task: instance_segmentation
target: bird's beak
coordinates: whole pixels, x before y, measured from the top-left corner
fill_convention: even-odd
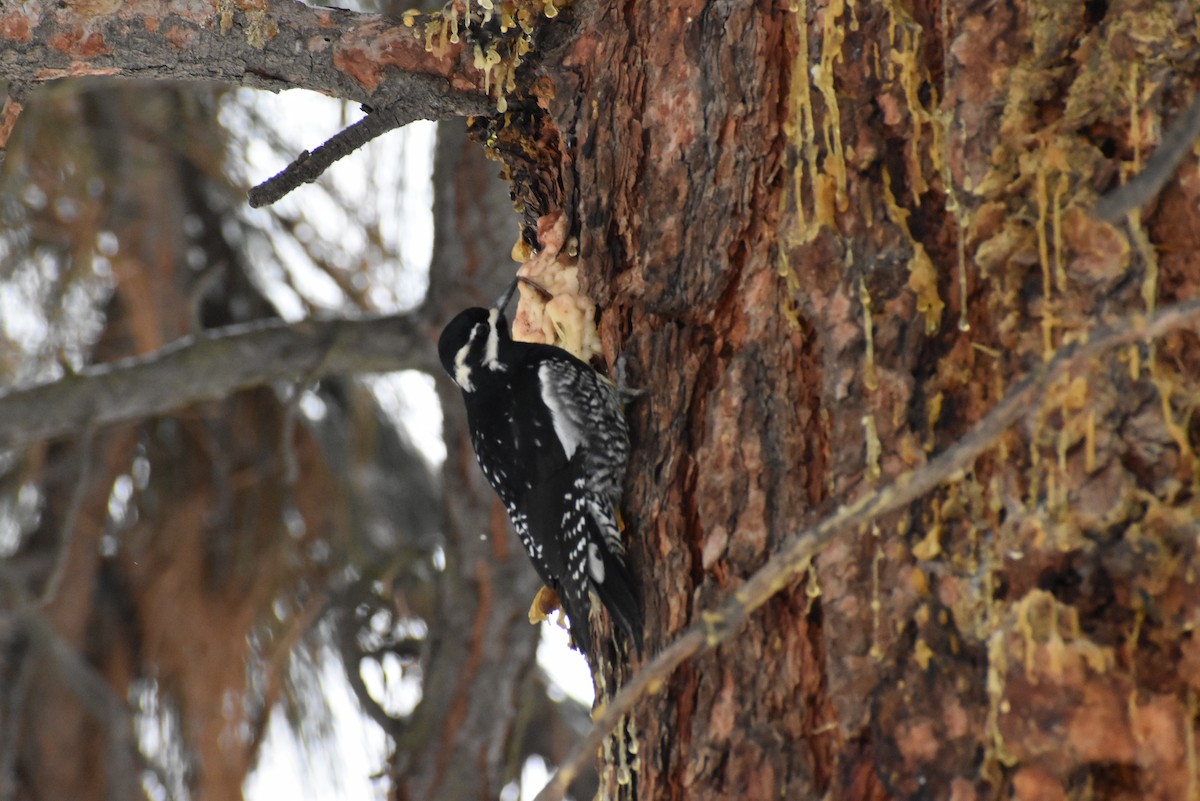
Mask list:
[[[521,279],[517,278],[512,281],[505,291],[497,300],[492,307],[503,313],[516,289]]]

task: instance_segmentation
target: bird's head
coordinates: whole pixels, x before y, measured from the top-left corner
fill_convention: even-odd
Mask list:
[[[511,340],[504,311],[519,282],[515,279],[490,308],[472,307],[461,312],[444,328],[438,343],[439,358],[448,374],[464,392],[474,391],[477,387],[480,371],[495,372],[503,371],[506,367],[500,360],[500,348]]]

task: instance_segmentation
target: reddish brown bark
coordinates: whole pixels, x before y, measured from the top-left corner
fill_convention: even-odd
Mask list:
[[[1089,217],[1090,205],[1155,146],[1160,130],[1188,104],[1200,77],[1191,35],[1196,21],[1184,3],[875,5],[760,3],[749,9],[697,2],[576,8],[573,32],[548,60],[550,118],[568,153],[518,186],[562,186],[524,205],[566,210],[575,222],[584,282],[604,311],[600,329],[609,357],[628,355],[634,383],[652,390],[633,410],[636,447],[627,501],[634,559],[646,583],[650,637],[660,644],[731,593],[789,531],[946,450],[1032,366],[1108,317],[1139,312],[1195,293],[1195,165],[1190,162],[1139,222],[1112,227]],[[1195,691],[1181,662],[1200,597],[1191,580],[1198,558],[1185,521],[1194,518],[1196,428],[1192,424],[1195,333],[1092,361],[965,475],[869,531],[848,531],[822,553],[814,572],[781,593],[727,647],[678,671],[636,714],[641,769],[625,794],[648,798],[916,798],[1061,797],[1087,787],[1099,797],[1176,797],[1196,788]]]
[[[783,99],[796,42],[787,15],[766,9],[718,7],[677,4],[669,10],[632,7],[580,14],[580,34],[563,50],[552,112],[561,129],[571,130],[577,142],[572,169],[564,172],[565,196],[579,223],[580,252],[587,284],[605,311],[600,330],[605,346],[630,358],[632,384],[653,389],[632,407],[636,449],[630,472],[628,511],[632,548],[647,586],[648,634],[661,643],[727,594],[738,578],[759,566],[785,532],[797,529],[823,495],[825,437],[816,417],[821,363],[813,341],[781,311],[776,244],[786,143]],[[833,739],[821,730],[831,714],[823,689],[818,615],[803,591],[773,601],[757,625],[730,647],[678,670],[662,694],[646,702],[634,717],[642,768],[633,779],[638,798],[801,797],[829,781]],[[613,767],[607,778],[614,785],[624,777]]]
[[[312,8],[300,3],[149,3],[87,2],[66,5],[34,0],[0,8],[0,39],[5,42],[0,74],[22,87],[67,77],[101,75],[136,78],[211,80],[278,91],[299,86],[380,106],[398,100],[428,111],[431,117],[472,111],[482,98],[482,74],[471,66],[472,54],[440,34],[429,49],[424,17],[409,25],[375,15],[351,13],[342,9]]]

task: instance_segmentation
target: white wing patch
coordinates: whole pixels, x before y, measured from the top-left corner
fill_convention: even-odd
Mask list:
[[[570,460],[578,447],[585,438],[584,432],[569,413],[566,407],[552,367],[549,363],[540,366],[538,372],[541,396],[551,415],[554,431],[564,450],[567,459]]]

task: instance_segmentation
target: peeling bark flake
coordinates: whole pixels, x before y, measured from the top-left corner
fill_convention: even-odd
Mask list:
[[[32,33],[33,27],[36,23],[36,19],[17,11],[0,15],[0,38],[16,42],[28,42],[32,40]]]
[[[96,33],[87,33],[79,26],[51,36],[48,42],[49,46],[77,59],[85,60],[112,53],[112,49],[106,46],[103,35]]]

